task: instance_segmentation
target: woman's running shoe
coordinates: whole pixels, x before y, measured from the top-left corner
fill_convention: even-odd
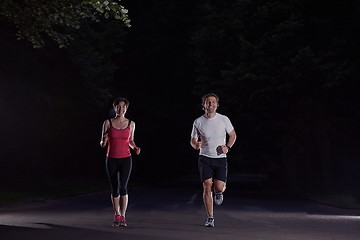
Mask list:
[[[120,215],[116,215],[115,213],[114,218],[113,225],[111,226],[115,227],[119,227],[121,223],[121,216]]]
[[[124,216],[120,216],[120,221],[119,225],[123,227],[127,227],[127,225],[126,220]]]

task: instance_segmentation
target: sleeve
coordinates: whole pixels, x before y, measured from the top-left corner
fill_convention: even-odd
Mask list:
[[[234,128],[229,118],[225,116],[224,119],[225,125],[225,129],[227,133],[230,133],[233,129],[234,131]]]
[[[191,136],[193,138],[198,138],[199,137],[197,127],[196,121],[194,121],[192,129]]]

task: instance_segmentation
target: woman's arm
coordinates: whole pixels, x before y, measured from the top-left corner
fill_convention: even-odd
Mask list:
[[[130,137],[129,146],[134,150],[137,155],[139,155],[141,151],[141,150],[138,146],[137,147],[135,142],[134,140],[135,124],[136,123],[132,121],[130,124],[130,130],[131,134]]]
[[[100,145],[101,147],[105,147],[108,141],[108,131],[110,124],[108,120],[105,120],[103,124],[101,138]]]

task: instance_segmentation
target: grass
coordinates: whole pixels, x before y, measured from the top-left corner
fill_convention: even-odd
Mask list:
[[[312,190],[308,194],[308,198],[319,202],[324,204],[331,205],[336,207],[352,209],[360,209],[360,195],[356,194],[352,191],[345,191],[342,187],[335,184],[331,185],[318,182],[314,182]]]
[[[319,195],[319,194],[310,195],[310,199],[317,201],[321,203],[338,207],[343,208],[356,209],[360,209],[360,200],[355,197],[351,195],[339,194],[334,194],[336,193],[332,194],[323,194]]]
[[[43,179],[39,180],[34,180],[30,181],[22,180],[11,181],[7,181],[0,186],[0,202],[7,203],[11,203],[18,202],[24,200],[29,200],[38,201],[45,200],[49,198],[53,198],[73,195],[77,194],[101,191],[105,191],[108,187],[108,183],[107,179],[58,179],[54,180]]]

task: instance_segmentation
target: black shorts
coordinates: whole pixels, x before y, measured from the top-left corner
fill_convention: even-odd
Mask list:
[[[199,154],[198,163],[198,167],[200,174],[200,178],[203,183],[206,180],[211,178],[225,182],[227,181],[227,170],[228,172],[227,158],[212,158],[200,155]]]

